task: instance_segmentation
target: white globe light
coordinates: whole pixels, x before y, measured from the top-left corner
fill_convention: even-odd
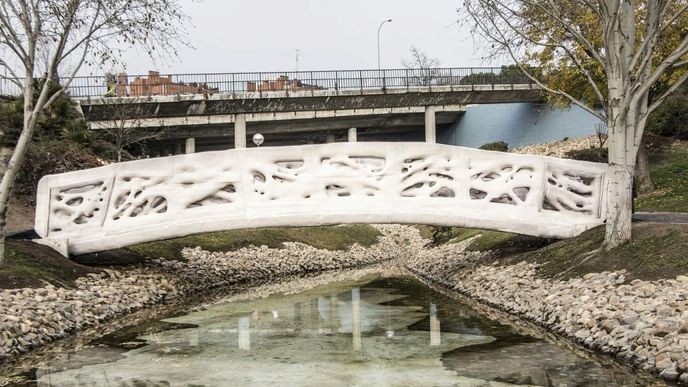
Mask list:
[[[264,136],[262,134],[258,133],[256,133],[252,138],[253,143],[258,147],[259,147],[263,144],[264,140]]]

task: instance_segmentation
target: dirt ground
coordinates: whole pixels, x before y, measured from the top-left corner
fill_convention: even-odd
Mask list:
[[[11,233],[26,230],[33,229],[34,225],[35,209],[35,205],[30,198],[22,197],[13,197],[10,202],[8,213],[7,231]]]

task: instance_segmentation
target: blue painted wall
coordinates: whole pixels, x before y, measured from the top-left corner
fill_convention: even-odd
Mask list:
[[[596,134],[596,125],[600,122],[597,118],[581,108],[574,106],[569,109],[553,109],[542,104],[520,103],[496,104],[474,105],[468,107],[464,115],[460,117],[456,124],[438,131],[438,142],[442,143],[476,148],[486,143],[498,141],[503,141],[514,147],[557,141],[567,137],[571,138],[592,135]]]

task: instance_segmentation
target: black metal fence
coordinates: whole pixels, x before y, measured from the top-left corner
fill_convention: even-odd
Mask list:
[[[68,89],[68,93],[74,98],[196,94],[235,93],[285,91],[332,90],[371,90],[445,86],[528,85],[532,83],[530,79],[513,66],[498,67],[404,69],[303,71],[295,72],[214,73],[200,74],[160,74],[152,72],[147,75],[127,75],[81,76],[74,78]],[[9,79],[0,76],[0,95],[20,95],[20,88]]]

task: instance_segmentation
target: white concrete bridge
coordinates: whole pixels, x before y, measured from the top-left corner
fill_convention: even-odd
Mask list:
[[[67,254],[81,254],[196,233],[233,229],[280,226],[309,226],[346,223],[400,223],[474,227],[556,238],[572,237],[603,222],[606,214],[606,185],[607,165],[547,157],[511,154],[427,143],[347,143],[242,149],[192,154],[127,162],[45,177],[39,182],[35,228],[43,242]]]

